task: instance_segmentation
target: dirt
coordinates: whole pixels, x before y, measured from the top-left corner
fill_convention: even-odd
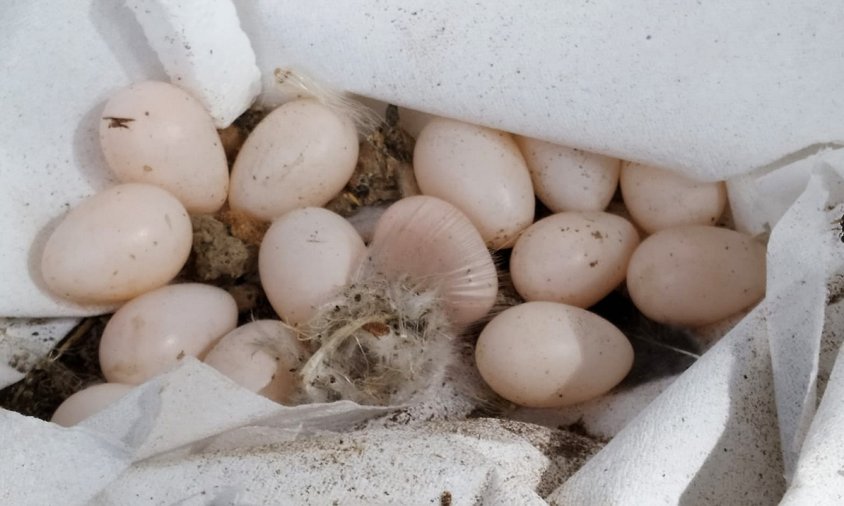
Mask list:
[[[398,125],[398,112],[396,106],[389,106],[386,114],[387,122],[366,137],[360,145],[359,159],[352,177],[340,194],[324,207],[343,216],[351,216],[362,207],[390,203],[404,197],[419,194],[412,167],[412,156],[415,140]]]
[[[83,319],[49,354],[30,369],[24,379],[0,391],[0,407],[30,416],[48,420],[61,402],[77,391],[90,385],[105,381],[100,370],[98,356],[100,336],[109,318],[109,315]]]

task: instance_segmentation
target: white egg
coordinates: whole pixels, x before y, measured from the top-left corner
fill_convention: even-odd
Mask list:
[[[696,326],[714,323],[751,306],[764,297],[766,280],[766,247],[747,235],[727,229],[707,226],[688,226],[663,230],[652,235],[643,241],[630,260],[627,277],[627,287],[634,303],[643,314],[656,321],[668,324]]]
[[[366,248],[362,240],[350,223],[340,216],[323,208],[305,208],[291,211],[274,221],[264,237],[259,254],[259,268],[262,285],[271,304],[276,311],[288,324],[295,325],[306,322],[320,305],[325,302],[350,280],[365,254]]]
[[[530,226],[520,237],[513,249],[510,261],[510,271],[514,286],[521,296],[527,300],[539,300],[559,302],[585,308],[594,304],[612,291],[625,279],[628,263],[639,242],[638,234],[632,224],[623,218],[605,212],[564,212],[547,217]]]
[[[378,221],[370,248],[369,260],[375,270],[397,278],[403,275],[408,275],[416,279],[437,284],[441,290],[451,322],[459,326],[468,324],[486,315],[495,303],[498,287],[498,278],[493,260],[478,231],[464,214],[454,206],[442,200],[428,196],[414,196],[400,200],[387,209]]]
[[[624,164],[620,177],[620,186],[625,204],[635,222],[649,233],[673,227],[688,225],[714,225],[723,212],[726,204],[726,188],[724,182],[699,182],[686,177],[660,168],[629,162]]]
[[[304,348],[292,331],[281,322],[273,320],[256,320],[237,328],[224,336],[207,354],[204,361],[245,388],[278,402],[288,402],[297,385],[296,369],[300,366],[304,356]]]
[[[611,323],[586,310],[553,302],[528,302],[507,309],[490,321],[481,333],[476,346],[475,357],[478,368],[484,380],[499,395],[517,404],[530,407],[560,407],[588,400],[607,392],[621,381],[632,367],[633,349],[626,337]]]
[[[59,425],[67,427],[73,426],[99,412],[118,400],[131,390],[134,386],[117,383],[104,383],[88,387],[75,393],[63,401],[53,414],[51,421]]]
[[[148,81],[133,84],[115,94],[105,105],[100,125],[100,142],[107,163],[121,181],[149,183],[167,190],[179,199],[190,213],[212,213],[220,209],[227,197],[229,178],[227,162],[223,147],[210,115],[197,100],[180,88],[165,82]]]
[[[459,208],[473,223],[489,247],[500,248],[512,246],[519,233],[533,221],[535,200],[529,171],[515,141],[506,133],[449,119],[435,118],[424,127],[416,142],[413,161],[416,179],[423,194],[440,198]]]
[[[353,123],[330,108],[314,100],[295,100],[276,109],[260,122],[245,141],[235,161],[231,177],[229,204],[233,209],[242,211],[255,218],[269,221],[293,209],[311,206],[322,206],[338,194],[349,180],[356,165],[358,154],[358,136]]]
[[[232,296],[220,288],[196,283],[187,283],[163,287],[145,294],[125,304],[111,318],[105,328],[101,340],[99,352],[100,364],[105,377],[108,381],[130,384],[139,384],[174,367],[186,356],[202,358],[218,339],[235,328],[237,321],[237,306]]]
[[[130,183],[113,187],[87,199],[69,212],[52,233],[47,241],[42,255],[41,268],[44,281],[51,291],[62,297],[83,302],[114,302],[123,301],[166,284],[178,274],[189,256],[192,242],[192,227],[187,211],[175,197],[160,188],[146,184]]]
[[[525,159],[531,175],[536,196],[553,212],[574,211],[602,211],[607,208],[617,188],[621,163],[619,159],[590,152],[525,137],[515,137]]]

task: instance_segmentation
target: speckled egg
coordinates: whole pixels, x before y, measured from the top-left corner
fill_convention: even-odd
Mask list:
[[[423,194],[440,198],[459,208],[475,226],[488,246],[492,248],[511,247],[519,233],[533,221],[535,202],[530,174],[516,143],[509,134],[491,129],[443,118],[435,118],[428,123],[420,133],[415,146],[413,160],[416,179]]]
[[[621,163],[619,159],[590,152],[525,137],[516,137],[517,141],[530,171],[536,196],[553,212],[574,211],[603,211],[609,204],[617,188]]]
[[[605,212],[564,212],[547,217],[530,226],[521,236],[514,247],[510,261],[510,271],[514,286],[521,296],[527,300],[542,300],[559,302],[585,308],[591,306],[609,293],[624,280],[630,258],[639,243],[639,237],[633,225],[623,218]]]
[[[688,225],[714,225],[722,214],[726,204],[726,188],[724,182],[699,182],[667,170],[635,163],[625,163],[620,176],[620,186],[625,204],[635,222],[649,233],[673,227]]]
[[[667,324],[697,326],[713,323],[749,307],[764,297],[766,280],[766,250],[764,245],[745,234],[722,228],[706,226],[689,226],[663,230],[652,235],[643,241],[630,260],[627,276],[627,287],[634,303],[643,314],[656,321]]]

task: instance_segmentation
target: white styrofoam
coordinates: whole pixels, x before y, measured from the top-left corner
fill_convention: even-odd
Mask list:
[[[839,84],[844,80],[844,62],[839,49],[844,46],[844,3],[833,1],[815,2],[810,9],[800,0],[735,2],[728,0],[683,4],[670,0],[641,0],[633,2],[564,2],[541,0],[524,5],[501,2],[481,5],[465,0],[401,0],[362,2],[275,0],[235,0],[244,30],[251,38],[264,79],[265,95],[273,89],[272,69],[291,66],[342,89],[427,112],[444,115],[610,155],[676,169],[704,179],[724,179],[782,159],[813,145],[844,142],[844,95]]]
[[[260,91],[261,74],[255,63],[255,57],[248,38],[240,28],[236,10],[230,0],[126,0],[142,26],[150,46],[154,49],[173,83],[187,89],[204,105],[214,119],[218,128],[227,127],[250,106]]]
[[[40,253],[50,232],[65,213],[82,199],[114,183],[101,154],[98,138],[101,109],[106,99],[119,88],[141,79],[167,79],[128,7],[106,0],[74,0],[53,4],[13,0],[3,3],[1,20],[0,59],[7,68],[7,76],[0,80],[0,196],[0,225],[3,231],[0,250],[0,317],[76,316],[101,313],[109,308],[77,305],[52,296],[45,287],[40,275]]]

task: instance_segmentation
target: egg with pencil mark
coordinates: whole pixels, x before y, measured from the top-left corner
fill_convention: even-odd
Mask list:
[[[349,222],[340,216],[324,208],[311,207],[291,211],[275,220],[264,236],[259,253],[259,269],[261,282],[271,305],[283,320],[291,325],[298,325],[307,321],[321,304],[325,302],[350,280],[365,254],[366,248],[360,236]]]
[[[209,114],[198,101],[181,88],[165,82],[146,81],[129,85],[111,97],[103,109],[99,134],[102,151],[110,168],[122,182],[138,182],[156,185],[173,194],[191,213],[213,213],[221,208],[227,197],[229,181],[228,165],[221,141]]]

